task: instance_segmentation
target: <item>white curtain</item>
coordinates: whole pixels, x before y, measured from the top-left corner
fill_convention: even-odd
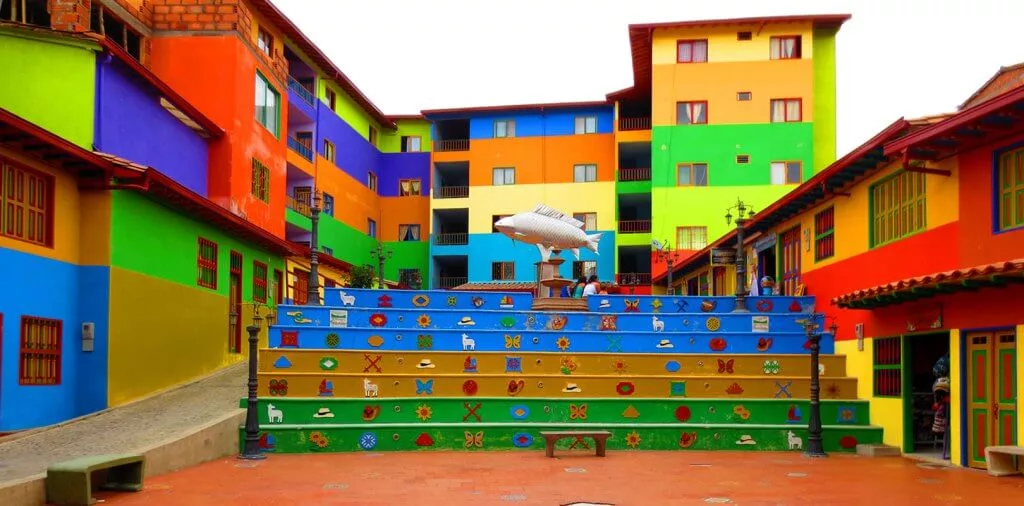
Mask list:
[[[782,100],[771,100],[771,122],[784,122],[786,119],[786,101]]]

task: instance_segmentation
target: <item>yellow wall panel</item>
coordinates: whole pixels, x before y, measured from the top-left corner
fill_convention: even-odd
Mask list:
[[[85,190],[80,192],[80,208],[79,212],[81,240],[80,261],[81,265],[110,265],[111,239],[110,230],[112,206],[111,191],[95,191]]]
[[[963,364],[960,352],[961,340],[961,333],[959,329],[952,329],[950,333],[950,370],[949,374],[950,382],[950,408],[947,417],[950,428],[950,450],[951,462],[956,465],[966,466],[961,457],[961,436],[966,425],[965,421],[961,415],[963,389],[964,385],[959,381]]]
[[[845,340],[836,342],[835,354],[846,356],[847,376],[858,378],[857,385],[857,398],[870,400],[870,423],[883,428],[883,443],[902,449],[904,436],[903,407],[903,400],[899,398],[878,398],[873,396],[873,339],[864,339],[864,351],[857,350],[857,340]]]
[[[492,217],[496,215],[514,214],[531,210],[538,204],[544,204],[559,210],[567,214],[592,212],[597,214],[597,230],[611,230],[615,228],[615,208],[616,202],[614,182],[595,182],[593,183],[569,183],[497,186],[474,186],[470,188],[469,197],[464,199],[431,199],[431,209],[469,209],[469,233],[491,233],[493,224]]]
[[[55,169],[12,151],[0,148],[0,156],[19,166],[53,177],[54,187],[54,208],[52,237],[53,247],[42,246],[15,239],[0,236],[0,247],[75,264],[80,262],[80,200],[77,182],[74,177],[63,171]]]
[[[768,60],[770,57],[770,36],[802,35],[802,59],[812,59],[812,22],[767,24],[762,27],[758,24],[678,28],[672,29],[656,29],[653,36],[652,47],[652,63],[656,65],[677,63],[677,41],[692,39],[708,39],[708,63]],[[752,31],[752,40],[746,41],[736,40],[739,31]]]

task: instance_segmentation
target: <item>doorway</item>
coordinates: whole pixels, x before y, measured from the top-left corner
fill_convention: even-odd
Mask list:
[[[912,334],[904,336],[903,384],[904,400],[904,453],[926,456],[932,458],[948,460],[948,445],[950,412],[948,404],[936,405],[937,397],[933,389],[936,384],[936,365],[944,356],[947,369],[950,347],[949,332],[940,333]],[[936,411],[944,415],[944,430],[935,433]]]
[[[779,290],[778,295],[792,295],[796,293],[796,287],[800,283],[801,271],[801,253],[800,226],[798,225],[788,230],[781,235],[779,247],[780,255],[782,260],[781,265],[781,272],[777,284]]]
[[[1016,378],[1016,336],[1013,329],[967,333],[965,339],[966,355],[966,379],[963,394],[967,412],[966,436],[967,463],[970,467],[986,469],[985,448],[991,445],[1017,445],[1016,425],[1017,415]]]
[[[230,310],[237,316],[230,325],[229,330],[228,342],[229,346],[229,353],[240,353],[241,347],[241,332],[242,326],[240,323],[242,319],[242,256],[239,252],[231,251],[230,256],[229,287],[229,304]]]

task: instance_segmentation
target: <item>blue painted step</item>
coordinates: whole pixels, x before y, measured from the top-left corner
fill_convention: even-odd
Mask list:
[[[456,309],[469,310],[473,309],[494,310],[531,309],[533,296],[527,293],[463,292],[440,290],[423,290],[419,291],[403,290],[382,290],[343,288],[325,288],[324,304],[328,306],[348,306],[368,308],[382,307],[409,308]]]
[[[735,296],[664,296],[642,295],[601,295],[587,298],[590,312],[625,312],[628,304],[637,306],[640,312],[682,313],[689,312],[730,313],[735,309]],[[813,296],[792,297],[788,296],[774,296],[770,297],[747,297],[746,306],[750,312],[771,313],[808,313],[813,312],[815,301]]]

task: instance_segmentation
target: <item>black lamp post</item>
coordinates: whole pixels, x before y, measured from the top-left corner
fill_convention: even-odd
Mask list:
[[[391,258],[393,254],[393,251],[389,249],[385,249],[382,242],[378,241],[376,247],[370,251],[371,256],[377,258],[378,270],[378,278],[379,288],[382,289],[385,287],[384,282],[384,267],[386,260]]]
[[[749,312],[746,303],[747,292],[746,283],[746,260],[743,247],[744,241],[744,227],[749,220],[755,214],[753,209],[746,205],[743,201],[738,199],[736,205],[728,208],[725,217],[727,224],[731,224],[733,220],[732,210],[736,209],[737,213],[735,220],[737,229],[736,262],[736,281],[735,304],[733,312]]]
[[[321,198],[319,190],[315,189],[311,195],[311,221],[310,264],[309,279],[307,285],[308,289],[307,298],[307,305],[320,305],[319,279],[318,268],[318,252],[319,248],[318,239],[318,227],[319,215],[321,211]]]
[[[259,451],[259,429],[257,395],[258,379],[257,375],[258,369],[258,336],[261,326],[262,319],[259,313],[259,304],[253,304],[253,320],[251,325],[247,326],[249,350],[248,365],[248,394],[246,411],[245,432],[243,451],[239,456],[240,459],[251,460],[261,460],[267,457]],[[233,314],[232,318],[237,318],[237,315]]]
[[[809,457],[821,458],[827,456],[824,450],[822,440],[822,427],[820,405],[820,341],[822,337],[817,320],[823,316],[819,313],[808,314],[808,319],[804,320],[804,326],[810,346],[811,369],[810,373],[810,409],[808,425],[808,444],[805,454]],[[834,324],[830,328],[834,335],[838,327]]]

